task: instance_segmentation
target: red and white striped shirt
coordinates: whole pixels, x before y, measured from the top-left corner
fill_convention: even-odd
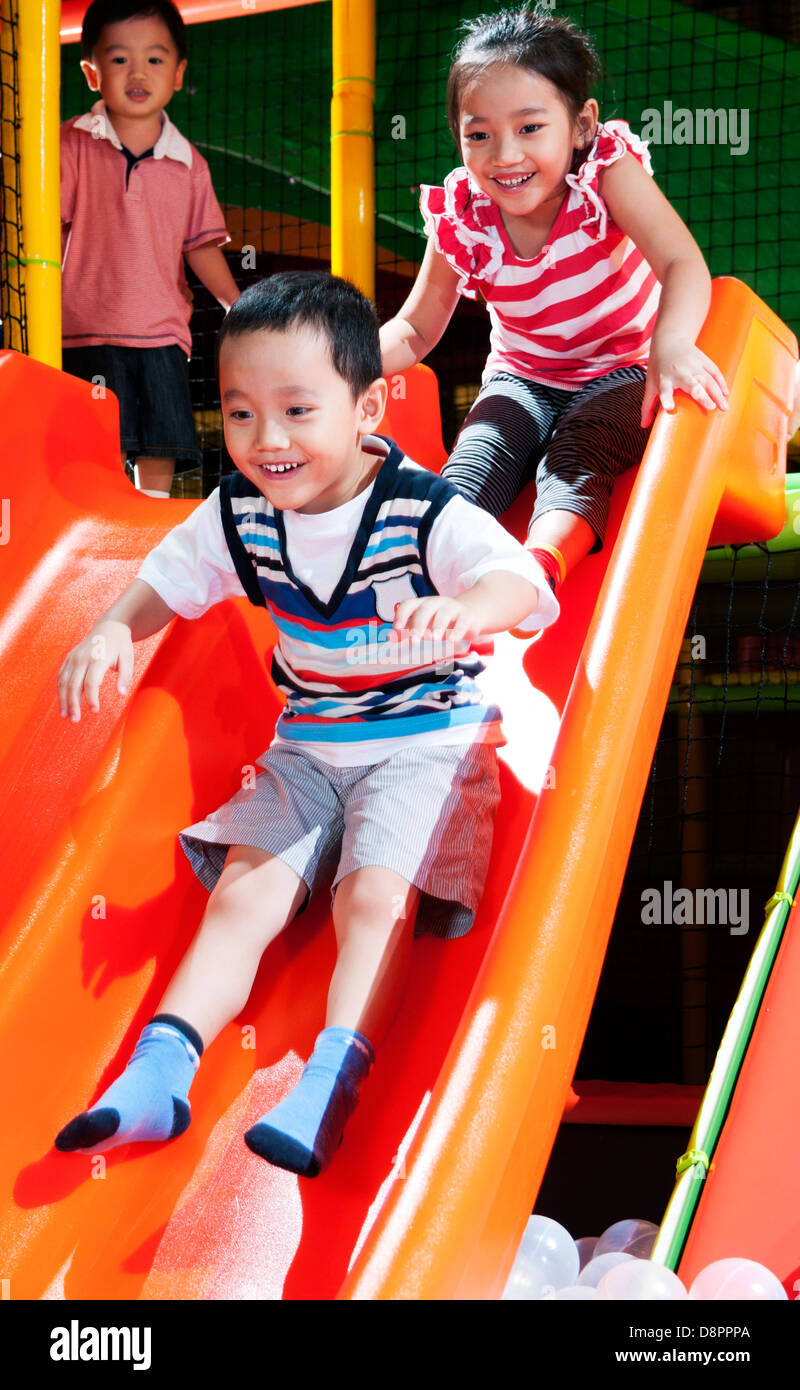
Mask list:
[[[578,173],[565,176],[569,188],[544,248],[532,259],[519,258],[514,252],[497,205],[475,185],[464,166],[448,174],[442,187],[422,185],[420,205],[428,235],[434,237],[437,249],[460,276],[459,292],[470,298],[484,297],[491,320],[490,352],[483,374],[483,383],[498,371],[565,389],[579,390],[583,384],[620,367],[647,363],[661,286],[643,254],[613,221],[598,189],[599,173],[630,151],[652,176],[648,147],[622,119],[599,124],[594,143]]]

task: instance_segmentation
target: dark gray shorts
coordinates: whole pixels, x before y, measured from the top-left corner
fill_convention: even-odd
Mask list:
[[[63,371],[89,381],[99,377],[119,401],[121,448],[131,457],[173,458],[177,472],[184,472],[197,466],[202,460],[193,418],[189,382],[188,363],[185,352],[177,345],[141,348],[109,344],[100,344],[63,349]]]
[[[246,845],[260,848],[287,863],[305,882],[311,894],[332,876],[332,897],[339,881],[355,869],[377,865],[393,870],[422,892],[414,932],[450,938],[462,936],[471,928],[488,869],[496,808],[500,795],[496,749],[492,744],[460,744],[449,746],[410,747],[374,764],[340,767],[330,765],[294,747],[274,746],[257,762],[265,769],[217,810],[179,833],[179,841],[200,881],[211,891],[220,876],[230,845]]]

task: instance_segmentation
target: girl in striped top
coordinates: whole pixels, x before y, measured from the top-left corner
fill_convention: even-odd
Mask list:
[[[533,477],[537,495],[527,541],[554,592],[582,555],[601,549],[614,477],[641,460],[658,402],[672,411],[675,390],[683,390],[706,409],[727,408],[727,385],[717,366],[694,344],[710,303],[710,277],[697,243],[653,181],[648,148],[621,119],[599,123],[598,103],[588,95],[600,65],[591,40],[568,21],[537,9],[519,9],[468,21],[450,73],[447,96],[449,126],[464,161],[437,187],[422,185],[421,207],[429,240],[421,271],[400,313],[380,329],[384,374],[405,370],[432,351],[450,320],[459,296],[485,299],[491,322],[491,344],[480,391],[442,474],[471,500],[498,517]]]

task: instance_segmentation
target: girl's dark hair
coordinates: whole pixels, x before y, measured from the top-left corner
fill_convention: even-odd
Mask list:
[[[186,57],[187,51],[184,21],[177,7],[169,0],[93,0],[84,17],[81,36],[82,58],[90,61],[99,41],[102,30],[108,25],[135,18],[156,17],[162,19],[169,31],[178,53],[179,62]]]
[[[226,338],[264,330],[282,331],[296,324],[314,327],[327,338],[334,368],[350,387],[354,402],[383,373],[377,317],[372,303],[349,281],[322,271],[289,271],[272,275],[247,288],[230,308],[218,332],[215,359],[218,374],[220,348]]]
[[[601,74],[600,60],[590,37],[568,20],[539,7],[524,8],[479,16],[462,24],[463,38],[455,50],[447,86],[447,112],[449,124],[456,146],[460,151],[460,111],[465,90],[494,66],[501,64],[521,66],[548,79],[560,92],[573,118],[577,117],[590,95],[592,86]]]

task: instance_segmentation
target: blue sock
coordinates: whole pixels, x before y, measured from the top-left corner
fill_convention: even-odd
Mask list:
[[[316,1176],[327,1166],[341,1141],[344,1125],[358,1103],[361,1085],[368,1074],[374,1059],[373,1049],[369,1041],[357,1031],[332,1026],[322,1031],[317,1038],[313,1052],[298,1082],[286,1098],[261,1118],[243,1137],[249,1148],[274,1165],[307,1177]]]
[[[85,1150],[101,1152],[127,1142],[165,1140],[183,1133],[190,1124],[190,1108],[187,1097],[203,1050],[203,1043],[195,1029],[183,1020],[171,1014],[159,1014],[143,1029],[133,1054],[124,1072],[103,1094],[92,1109],[75,1117],[61,1130],[54,1143],[59,1151]]]

